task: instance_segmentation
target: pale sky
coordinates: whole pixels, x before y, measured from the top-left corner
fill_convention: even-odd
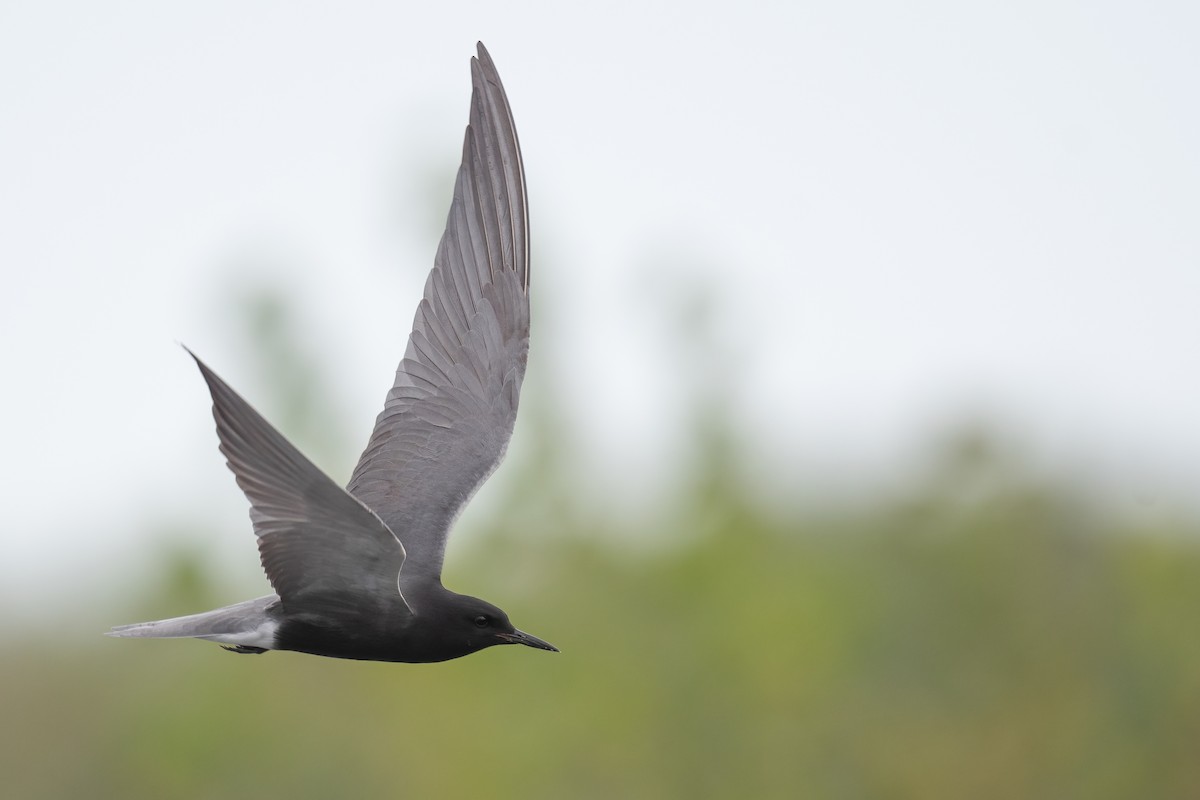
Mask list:
[[[478,38],[488,45],[507,87],[525,152],[536,253],[531,379],[552,385],[579,437],[580,460],[597,485],[638,496],[665,474],[682,446],[674,420],[689,391],[666,336],[679,299],[708,286],[726,363],[711,379],[730,383],[741,430],[781,493],[817,494],[836,484],[884,482],[938,431],[970,417],[990,418],[1034,457],[1130,500],[1176,503],[1200,496],[1200,6],[1192,3],[469,3],[6,3],[0,6],[0,330],[6,375],[0,410],[4,447],[0,577],[8,592],[59,592],[59,582],[87,572],[95,582],[144,550],[134,524],[203,510],[224,521],[241,559],[254,550],[244,505],[217,451],[203,383],[176,342],[189,344],[252,402],[265,391],[248,370],[222,294],[239,264],[254,284],[281,285],[304,313],[306,344],[326,360],[357,451],[366,437],[398,361],[448,204],[470,93],[468,62]]]

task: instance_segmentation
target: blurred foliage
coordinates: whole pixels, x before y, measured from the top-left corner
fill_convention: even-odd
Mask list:
[[[1049,485],[976,433],[952,440],[907,495],[821,513],[763,508],[739,481],[738,461],[751,457],[728,432],[721,402],[702,402],[695,411],[691,480],[637,531],[588,510],[594,504],[568,496],[558,471],[566,458],[534,414],[518,430],[536,439],[531,456],[505,468],[523,471],[484,537],[448,565],[446,584],[502,604],[518,625],[560,646],[561,655],[505,646],[440,665],[390,665],[337,661],[287,653],[243,657],[195,641],[10,641],[0,657],[0,769],[6,798],[450,797],[625,798],[1187,798],[1200,797],[1200,640],[1194,623],[1200,606],[1200,532],[1194,522],[1127,527],[1107,519],[1069,487]],[[215,598],[203,561],[184,549],[166,585],[158,575],[129,588],[140,618],[182,613],[241,598]],[[613,543],[638,537],[671,543],[634,554]]]

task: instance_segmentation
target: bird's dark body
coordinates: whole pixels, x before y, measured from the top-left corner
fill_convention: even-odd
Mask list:
[[[440,661],[452,656],[427,658],[410,625],[407,629],[375,620],[356,619],[343,621],[329,618],[298,614],[284,619],[277,634],[277,649],[335,658],[392,662],[407,662]]]
[[[221,452],[249,501],[262,564],[276,594],[185,617],[115,627],[111,635],[127,637],[192,637],[214,641],[238,653],[289,650],[335,658],[397,662],[434,662],[457,658],[497,644],[520,644],[552,651],[556,648],[513,627],[506,614],[491,603],[444,589],[440,579],[445,541],[463,506],[502,460],[513,429],[529,343],[529,243],[524,168],[508,101],[492,60],[481,44],[473,61],[471,110],[450,212],[395,380],[366,447],[345,490],[333,482],[197,357],[196,362],[210,390]]]
[[[454,628],[443,609],[454,607],[451,598],[461,597],[436,584],[425,588],[408,587],[406,594],[415,611],[410,612],[405,604],[381,595],[364,598],[333,592],[306,598],[293,609],[281,610],[276,649],[342,659],[414,663],[428,663],[450,660],[502,642],[473,626],[469,635],[455,638],[447,636],[445,632]]]
[[[344,659],[390,661],[408,661],[404,652],[418,644],[414,629],[420,627],[402,603],[390,604],[375,602],[351,604],[343,596],[313,597],[310,603],[299,603],[281,616],[280,626],[276,634],[276,649]]]

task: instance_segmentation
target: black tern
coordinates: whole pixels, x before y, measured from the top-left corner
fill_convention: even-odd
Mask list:
[[[286,650],[338,658],[395,662],[436,662],[460,657],[497,644],[519,644],[556,652],[551,644],[514,628],[505,612],[488,602],[445,589],[440,579],[446,539],[460,511],[502,460],[513,431],[529,342],[529,241],[524,167],[509,104],[493,62],[481,42],[471,64],[473,87],[469,120],[449,215],[403,357],[367,445],[345,491],[324,474],[198,358],[194,357],[211,393],[220,448],[246,497],[263,567],[275,594],[195,615],[115,627],[109,635],[124,637],[189,637],[213,641],[238,654]]]

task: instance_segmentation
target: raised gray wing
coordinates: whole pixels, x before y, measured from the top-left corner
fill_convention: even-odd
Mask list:
[[[440,575],[446,537],[457,514],[502,459],[512,432],[526,363],[529,329],[529,256],[525,182],[518,141],[506,95],[490,56],[481,43],[471,64],[473,89],[470,116],[447,224],[415,318],[408,345],[367,446],[347,488],[381,517],[406,545],[405,574]]]
[[[376,515],[317,468],[196,356],[193,355],[210,389],[220,448],[251,506],[250,514],[265,572],[285,607],[303,607],[306,598],[324,596],[319,602],[327,603],[330,595],[350,599],[359,594],[377,597],[386,592],[399,592],[398,577],[406,552],[398,539]]]

